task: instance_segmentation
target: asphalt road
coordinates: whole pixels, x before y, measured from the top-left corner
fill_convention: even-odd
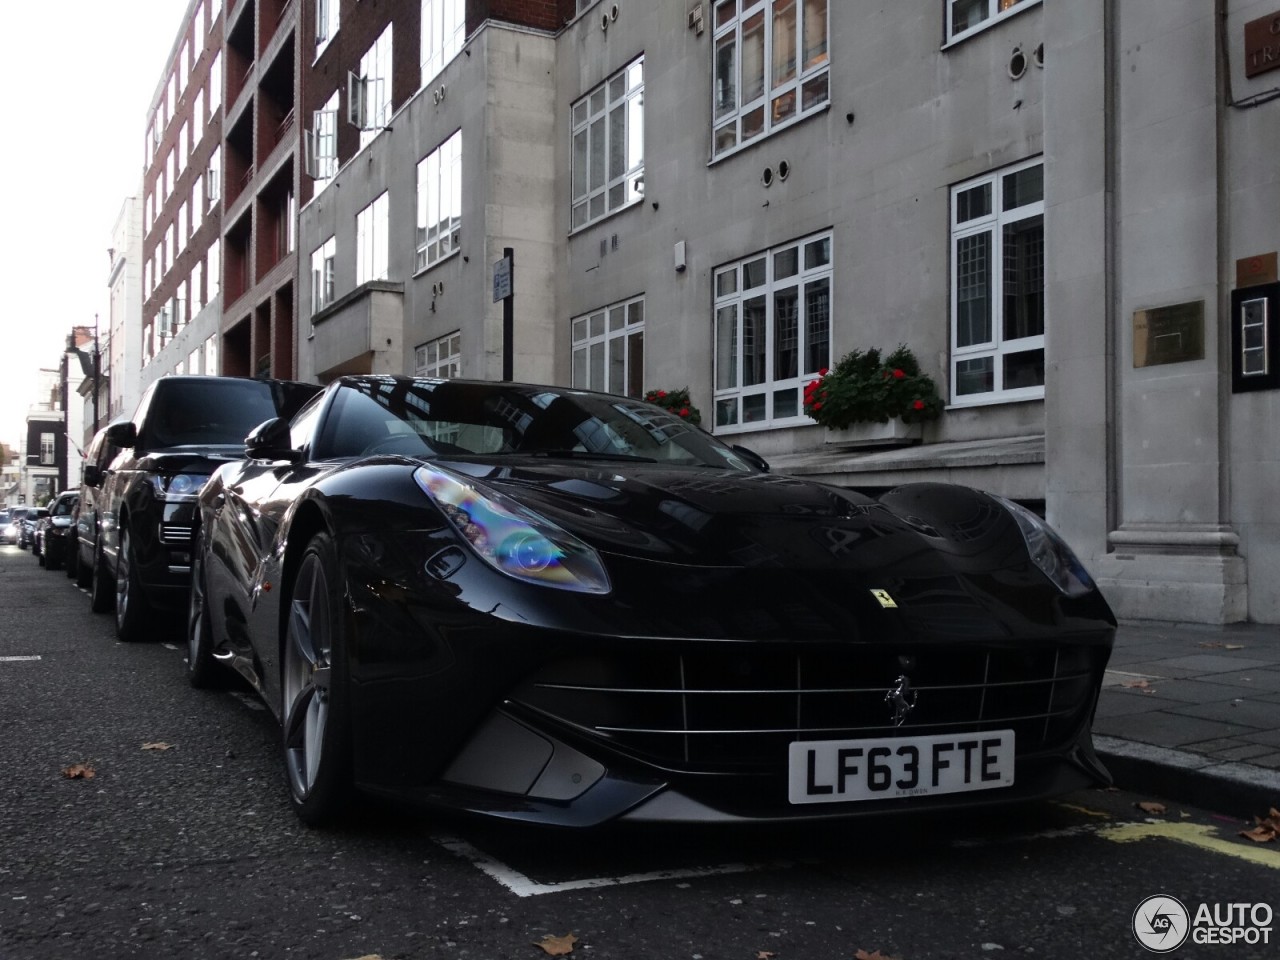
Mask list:
[[[27,552],[0,548],[0,960],[87,958],[452,958],[535,958],[554,955],[536,945],[546,937],[575,937],[570,956],[635,960],[851,960],[860,954],[899,958],[1150,957],[1131,931],[1135,912],[1146,897],[1171,894],[1194,913],[1199,905],[1262,904],[1280,912],[1280,844],[1255,844],[1238,836],[1244,824],[1174,803],[1155,816],[1134,806],[1161,798],[1098,789],[992,817],[862,824],[806,830],[629,830],[587,834],[528,832],[365,805],[353,826],[336,832],[313,832],[297,824],[287,804],[272,717],[244,691],[198,693],[184,681],[181,639],[173,624],[157,624],[157,641],[126,646],[115,642],[109,617],[91,614],[86,596],[63,573],[44,571]],[[1256,943],[1186,943],[1173,955],[1240,959],[1278,955],[1255,928]],[[76,763],[93,767],[91,780],[63,776]]]

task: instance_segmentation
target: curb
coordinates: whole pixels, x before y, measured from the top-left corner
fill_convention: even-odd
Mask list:
[[[1205,808],[1210,811],[1231,816],[1251,825],[1255,816],[1265,816],[1271,807],[1280,807],[1280,772],[1243,763],[1216,761],[1208,757],[1184,751],[1094,734],[1093,740],[1096,752],[1113,775],[1116,786],[1130,792],[1154,794]]]

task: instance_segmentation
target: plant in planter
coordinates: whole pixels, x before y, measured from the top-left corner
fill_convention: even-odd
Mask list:
[[[700,411],[690,402],[689,391],[686,387],[670,391],[658,389],[648,391],[644,396],[644,400],[649,403],[663,408],[695,425],[701,424]]]
[[[860,422],[886,423],[896,417],[909,424],[935,419],[942,413],[943,404],[933,379],[921,371],[919,363],[910,349],[903,345],[883,359],[878,349],[852,350],[841,358],[832,369],[820,371],[819,377],[805,386],[803,403],[806,414],[819,423],[832,429],[841,429]]]

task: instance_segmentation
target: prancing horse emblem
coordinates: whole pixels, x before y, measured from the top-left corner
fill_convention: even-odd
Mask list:
[[[897,678],[894,685],[886,694],[884,698],[885,702],[891,706],[893,711],[893,723],[895,727],[901,726],[916,705],[917,692],[912,690],[909,678],[904,674]]]

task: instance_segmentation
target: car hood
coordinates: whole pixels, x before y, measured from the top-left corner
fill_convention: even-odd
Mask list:
[[[933,526],[896,514],[881,502],[850,490],[783,475],[630,463],[615,468],[561,463],[481,469],[475,464],[446,464],[515,499],[604,553],[703,567],[775,567],[796,570],[877,570],[909,562],[914,576],[944,574],[958,567],[994,569],[1007,561],[1007,535],[1017,528],[989,497],[969,490],[968,512],[985,514],[995,528],[988,536],[953,541]]]
[[[219,445],[201,446],[190,445],[178,447],[152,450],[139,459],[136,469],[166,474],[211,474],[223,464],[243,459],[245,454],[243,445]]]

